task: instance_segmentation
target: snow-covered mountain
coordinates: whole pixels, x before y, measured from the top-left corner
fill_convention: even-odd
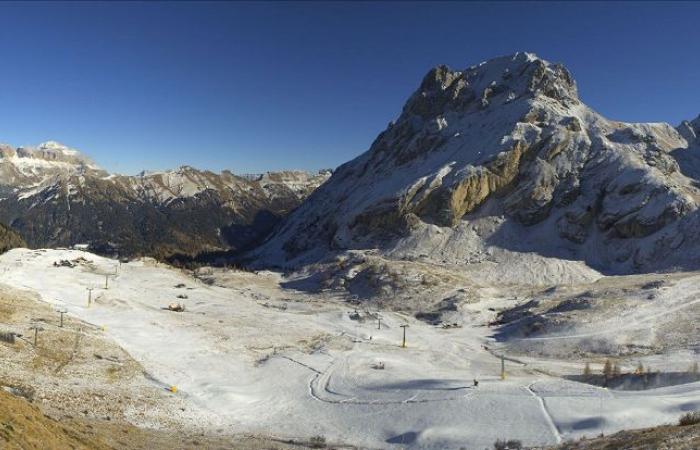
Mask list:
[[[22,191],[29,196],[29,189],[36,188],[55,177],[89,173],[99,175],[106,174],[91,161],[76,150],[53,141],[40,144],[35,148],[22,147],[14,148],[5,144],[0,144],[0,189],[4,196],[16,191]]]
[[[243,248],[264,235],[284,215],[294,208],[312,191],[330,176],[328,170],[314,174],[292,171],[242,177],[225,170],[219,174],[185,166],[175,170],[159,172],[144,172],[136,176],[109,174],[75,149],[50,141],[33,148],[13,148],[7,145],[0,145],[0,221],[7,224],[21,235],[30,246],[40,247],[66,246],[81,243],[90,244],[97,249],[115,247],[125,254],[167,255],[177,253],[194,254],[204,251]]]
[[[442,65],[432,69],[406,103],[398,119],[379,135],[367,152],[336,169],[331,178],[286,219],[267,242],[251,255],[260,263],[293,267],[323,260],[328,254],[353,250],[376,250],[384,257],[456,265],[486,262],[511,264],[533,254],[562,261],[579,260],[598,270],[615,273],[697,266],[700,237],[700,171],[699,118],[675,128],[665,123],[634,124],[608,120],[580,101],[574,79],[565,66],[553,64],[526,52],[487,61],[458,72]]]

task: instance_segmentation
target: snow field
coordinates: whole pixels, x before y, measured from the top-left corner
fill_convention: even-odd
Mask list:
[[[330,442],[343,442],[369,448],[489,448],[496,439],[519,439],[528,445],[554,444],[569,438],[675,421],[682,412],[700,406],[698,383],[639,392],[615,392],[564,380],[532,370],[531,367],[550,368],[553,373],[562,368],[555,360],[520,364],[508,360],[506,381],[499,380],[500,360],[482,346],[493,344],[477,316],[466,311],[464,328],[445,330],[413,320],[410,316],[382,311],[382,330],[377,329],[377,321],[368,317],[363,323],[349,319],[352,308],[339,303],[328,294],[306,294],[279,288],[279,276],[271,273],[229,274],[224,286],[208,285],[186,273],[145,259],[120,265],[118,262],[76,250],[14,250],[0,256],[2,283],[37,293],[44,301],[67,308],[69,314],[98,326],[145,367],[149,377],[164,388],[164,395],[181,395],[190,406],[184,411],[164,411],[162,413],[179,417],[185,427],[205,427],[222,433],[263,433],[271,436],[308,437],[323,434]],[[186,303],[186,313],[175,313],[162,308],[175,301]],[[74,267],[53,267],[53,262],[86,258]],[[408,323],[407,348],[401,348],[401,324]],[[94,304],[87,306],[88,288],[92,290]],[[165,387],[178,386],[175,394],[165,392]],[[113,274],[104,290],[105,274]]]

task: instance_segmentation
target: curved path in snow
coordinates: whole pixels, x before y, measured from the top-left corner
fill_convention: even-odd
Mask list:
[[[468,397],[472,392],[472,387],[468,386],[444,387],[439,390],[453,392],[465,390],[464,394],[457,395],[433,396],[429,398],[420,398],[421,393],[426,391],[417,387],[409,391],[413,394],[407,398],[386,399],[378,398],[369,398],[369,393],[364,391],[362,395],[345,394],[331,388],[332,380],[340,365],[343,371],[343,375],[335,376],[344,382],[348,376],[348,360],[351,355],[345,355],[339,363],[338,358],[334,359],[326,369],[321,371],[288,356],[280,355],[277,356],[306,368],[314,373],[309,382],[309,395],[316,400],[327,403],[342,404],[377,405],[441,402],[462,400]],[[351,376],[350,381],[360,392],[363,388],[360,381]]]

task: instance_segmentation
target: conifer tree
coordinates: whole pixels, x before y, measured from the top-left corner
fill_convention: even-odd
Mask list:
[[[606,379],[606,380],[610,378],[613,372],[613,367],[611,362],[608,358],[605,362],[603,369],[603,373]]]

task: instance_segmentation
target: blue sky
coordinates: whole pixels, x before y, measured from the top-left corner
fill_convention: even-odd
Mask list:
[[[290,168],[311,169],[334,167],[366,150],[377,135],[396,115],[429,68],[441,62],[460,69],[491,57],[529,50],[551,61],[564,63],[575,75],[583,101],[610,118],[627,121],[667,121],[674,124],[700,114],[700,3],[457,3],[317,3],[133,2],[113,3],[0,3],[0,142],[29,146],[52,138],[82,150],[107,169],[123,173],[188,165],[216,170],[227,168],[240,173]]]

